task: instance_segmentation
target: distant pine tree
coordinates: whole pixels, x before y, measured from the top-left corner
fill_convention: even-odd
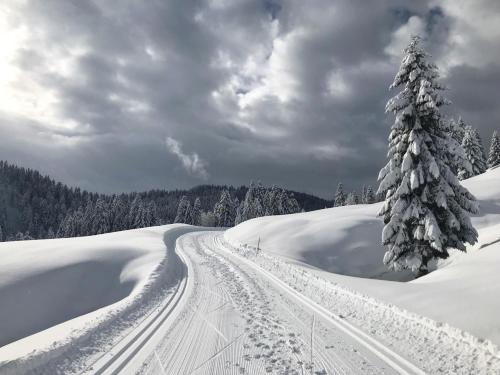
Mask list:
[[[451,158],[449,166],[453,173],[458,176],[461,170],[467,171],[471,171],[472,167],[469,162],[467,158],[466,154],[462,146],[463,139],[465,134],[465,122],[460,117],[457,123],[453,119],[449,120],[442,120],[440,123],[442,127],[444,132],[450,135],[449,140],[449,146],[451,153]]]
[[[488,167],[491,168],[495,167],[499,165],[500,165],[500,140],[497,131],[495,130],[492,137],[488,160]]]
[[[214,213],[216,220],[216,226],[223,227],[232,227],[235,223],[236,209],[234,205],[234,200],[232,199],[228,190],[223,190],[219,201],[214,207]]]
[[[465,135],[466,128],[466,124],[465,123],[461,117],[459,117],[458,121],[453,120],[450,120],[450,132],[452,137],[457,143],[461,144]]]
[[[375,194],[371,185],[370,184],[366,190],[365,199],[365,203],[367,204],[371,204],[376,202],[376,199]]]
[[[362,188],[361,192],[360,203],[366,203],[366,194],[367,190],[366,185],[363,185]]]
[[[235,222],[237,224],[254,218],[263,216],[265,212],[263,207],[261,198],[263,194],[262,193],[261,185],[255,186],[252,181],[247,191],[245,198],[241,203],[239,209],[237,209],[237,216]]]
[[[459,177],[461,180],[465,179],[481,174],[485,172],[487,168],[486,160],[484,152],[484,148],[478,132],[476,129],[470,126],[466,126],[465,130],[465,134],[462,142],[462,146],[465,152],[466,157],[472,167],[471,171],[463,168],[459,171]]]
[[[190,224],[191,222],[191,205],[187,197],[187,196],[184,195],[179,202],[177,212],[177,214],[175,218],[174,223],[183,223]]]
[[[191,213],[192,225],[198,226],[202,225],[201,222],[201,201],[199,197],[196,197],[195,202],[194,200],[193,208]]]
[[[341,183],[339,183],[337,187],[337,188],[334,199],[334,205],[335,207],[344,206],[346,203],[346,196],[343,190],[343,184]]]
[[[351,191],[347,196],[345,203],[345,205],[356,205],[360,203],[360,200],[358,195],[356,191]]]

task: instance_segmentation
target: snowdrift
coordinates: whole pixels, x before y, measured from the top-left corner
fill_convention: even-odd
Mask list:
[[[150,288],[152,280],[166,255],[165,233],[174,230],[185,230],[189,226],[179,225],[169,225],[77,238],[11,242],[0,243],[0,348],[0,361],[24,355],[35,349],[56,342],[70,341],[77,333],[81,333],[102,322],[107,316],[122,310],[132,302],[146,287]]]

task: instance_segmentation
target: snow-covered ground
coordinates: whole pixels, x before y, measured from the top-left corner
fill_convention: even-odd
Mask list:
[[[481,203],[481,213],[472,220],[479,233],[479,242],[465,253],[455,251],[448,260],[438,264],[439,269],[420,279],[408,282],[387,281],[397,279],[398,275],[386,272],[382,260],[384,250],[380,243],[382,222],[375,216],[380,204],[343,207],[280,217],[268,217],[251,220],[227,231],[225,237],[227,241],[237,247],[244,245],[255,247],[260,237],[260,246],[266,254],[284,260],[343,287],[397,306],[412,312],[453,326],[500,345],[500,274],[499,270],[500,264],[500,167],[463,182]],[[407,273],[404,278],[410,279],[411,275]],[[366,279],[374,277],[387,280]]]

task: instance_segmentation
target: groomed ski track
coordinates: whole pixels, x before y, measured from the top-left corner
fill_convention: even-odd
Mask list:
[[[221,232],[192,232],[177,238],[175,253],[170,255],[170,261],[178,262],[182,275],[174,293],[158,308],[114,347],[95,362],[84,373],[93,374],[269,374],[425,374],[420,369],[399,354],[295,290],[272,274],[245,257],[235,254],[223,240]]]

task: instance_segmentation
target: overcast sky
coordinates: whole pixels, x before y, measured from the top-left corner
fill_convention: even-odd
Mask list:
[[[386,141],[392,116],[384,113],[385,104],[391,93],[387,90],[399,66],[402,50],[412,34],[420,34],[439,69],[453,104],[446,111],[479,128],[487,146],[493,129],[500,129],[500,0],[369,1],[363,0],[286,1],[272,0],[222,0],[202,1],[138,0],[134,1],[36,0],[19,1],[3,0],[0,5],[0,158],[20,165],[35,168],[67,184],[105,193],[160,188],[185,188],[204,183],[241,185],[253,179],[331,198],[337,182],[359,189],[362,184],[374,184],[380,167],[385,164]]]

